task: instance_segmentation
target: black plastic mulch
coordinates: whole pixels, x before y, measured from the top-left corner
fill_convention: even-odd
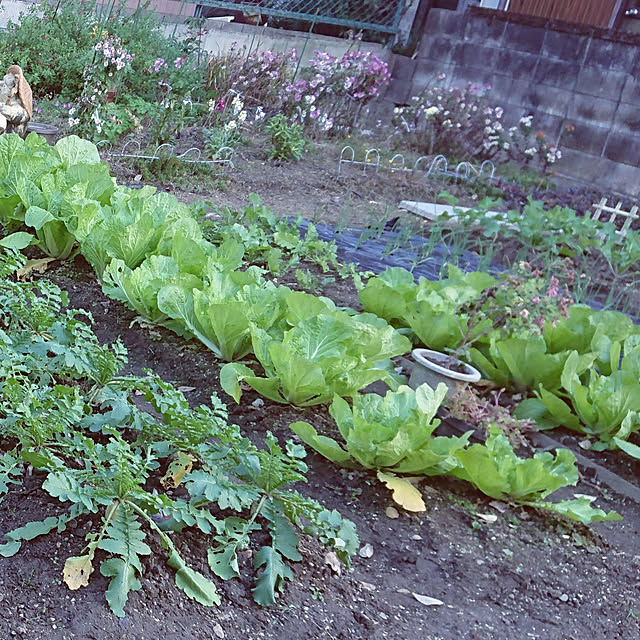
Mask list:
[[[339,260],[347,263],[352,262],[358,265],[361,269],[379,273],[391,267],[402,267],[412,272],[415,278],[422,276],[433,281],[440,279],[443,265],[451,261],[465,272],[476,271],[480,269],[480,256],[467,250],[454,252],[445,243],[438,243],[433,246],[429,254],[425,256],[425,247],[429,241],[424,237],[415,235],[408,238],[400,232],[389,230],[353,229],[338,230],[329,225],[315,224],[316,229],[320,238],[328,242],[333,241],[337,244]],[[308,227],[308,220],[298,221],[300,230],[304,235]],[[487,271],[495,273],[505,270],[499,265],[492,264]]]

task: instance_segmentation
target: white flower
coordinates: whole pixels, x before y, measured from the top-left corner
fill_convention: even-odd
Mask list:
[[[263,108],[262,106],[258,106],[255,113],[254,121],[257,122],[261,120],[265,117],[265,113]]]
[[[76,110],[76,108],[74,107],[70,109],[68,113],[69,113],[69,116],[71,116],[75,114]]]
[[[225,124],[224,129],[228,132],[233,131],[237,128],[237,124],[236,121],[230,121]]]
[[[244,110],[238,114],[238,120],[240,123],[244,123],[246,120],[247,116],[247,112]]]
[[[233,98],[233,99],[231,104],[234,116],[238,114],[242,111],[244,107],[244,103],[241,98],[237,95]]]
[[[439,113],[439,109],[435,106],[432,106],[424,110],[425,115],[427,119],[429,119]]]

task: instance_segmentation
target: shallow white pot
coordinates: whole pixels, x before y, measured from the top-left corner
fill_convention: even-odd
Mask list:
[[[456,360],[464,369],[464,373],[451,370],[442,365],[451,358],[443,353],[422,348],[412,350],[412,356],[415,362],[409,381],[409,386],[414,389],[425,382],[435,389],[440,382],[447,384],[449,398],[461,386],[471,383],[477,383],[481,378],[481,373],[469,364]]]

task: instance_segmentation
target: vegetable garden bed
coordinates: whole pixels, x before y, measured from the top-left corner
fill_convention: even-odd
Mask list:
[[[95,571],[88,585],[70,592],[62,578],[66,558],[86,553],[87,533],[101,529],[100,514],[90,512],[74,520],[67,530],[24,541],[17,555],[0,559],[2,604],[14,614],[0,621],[2,637],[95,638],[195,637],[336,638],[636,638],[639,630],[637,609],[640,505],[603,489],[597,478],[583,476],[577,486],[561,490],[561,498],[568,499],[575,493],[596,496],[599,509],[619,511],[624,520],[584,526],[555,515],[487,498],[459,480],[440,476],[420,481],[426,512],[406,513],[391,500],[389,491],[371,473],[337,468],[315,452],[308,453],[308,483],[295,488],[355,523],[361,539],[349,573],[319,541],[302,534],[299,553],[271,608],[254,603],[256,557],[269,541],[266,531],[257,531],[249,547],[238,551],[238,579],[217,580],[206,563],[214,534],[190,529],[172,539],[186,565],[215,581],[221,605],[206,609],[174,586],[176,566],[168,567],[160,536],[147,536],[150,554],[139,551],[141,590],[130,590],[125,617],[115,617],[104,600],[110,573]],[[241,404],[234,405],[219,387],[220,362],[210,351],[159,326],[149,326],[119,302],[105,297],[90,266],[80,256],[49,268],[45,276],[69,292],[70,307],[90,310],[99,342],[110,345],[120,337],[129,353],[123,373],[139,376],[148,368],[180,389],[193,409],[216,393],[229,402],[229,419],[259,448],[269,443],[269,430],[282,443],[292,436],[289,424],[307,420],[321,433],[338,437],[325,403],[304,409],[276,403],[243,386]],[[42,461],[33,456],[31,472],[25,459],[21,484],[11,484],[0,506],[2,533],[62,512],[61,501],[39,489],[46,472],[37,468]],[[336,304],[358,305],[355,289],[328,263],[326,272],[300,254],[292,269],[283,269],[278,282],[310,286],[319,294],[328,274],[336,280],[324,284]],[[605,457],[615,459],[616,470],[628,479],[637,479],[639,463],[616,452]],[[287,196],[291,208],[310,191],[301,171]],[[173,488],[155,483],[156,492],[178,500],[186,495],[179,479]],[[163,409],[146,405],[147,395],[139,390],[130,394],[133,404],[155,416]],[[282,254],[270,254],[274,265],[296,252],[281,234]],[[96,560],[104,561],[108,546],[97,550]],[[245,362],[261,375],[257,360],[250,358]],[[104,445],[109,434],[107,430],[95,440]],[[307,276],[294,277],[295,270],[307,270]],[[8,450],[14,441],[4,440],[2,450]],[[77,470],[83,467],[78,452]]]

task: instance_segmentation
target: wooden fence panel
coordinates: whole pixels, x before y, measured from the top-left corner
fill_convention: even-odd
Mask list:
[[[508,10],[510,12],[585,24],[606,28],[616,5],[616,0],[591,0],[587,3],[583,0],[511,0]]]

